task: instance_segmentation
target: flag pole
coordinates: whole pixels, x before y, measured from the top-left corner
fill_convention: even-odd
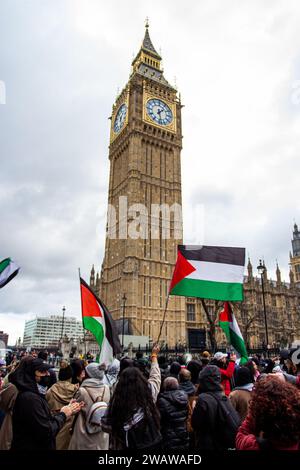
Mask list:
[[[80,289],[81,306],[81,313],[83,316],[83,305],[81,289],[81,277],[80,268],[78,268],[79,277]],[[84,331],[84,346],[85,358],[86,356],[86,334],[85,330],[84,325],[83,325]],[[83,324],[83,320],[82,319],[82,324]]]
[[[158,338],[157,340],[157,344],[159,342],[161,335],[163,326],[165,322],[167,308],[168,304],[169,296],[169,291],[167,295],[166,301],[163,317],[161,324],[161,325]]]

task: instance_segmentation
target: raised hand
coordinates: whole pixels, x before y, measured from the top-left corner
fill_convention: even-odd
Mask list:
[[[156,343],[155,345],[154,343],[152,350],[152,354],[158,354],[160,350],[160,347],[158,343]]]

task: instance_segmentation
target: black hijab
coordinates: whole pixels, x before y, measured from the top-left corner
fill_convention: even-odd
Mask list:
[[[50,368],[49,364],[45,363],[42,359],[36,358],[31,357],[33,356],[29,356],[22,359],[19,365],[13,372],[9,374],[8,379],[10,383],[14,384],[17,388],[19,392],[30,391],[35,393],[39,393],[36,380],[35,379],[35,371],[45,371]]]

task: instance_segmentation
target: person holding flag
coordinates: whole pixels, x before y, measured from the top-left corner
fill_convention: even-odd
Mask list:
[[[210,364],[218,367],[221,375],[221,385],[223,389],[226,396],[229,396],[231,389],[231,380],[233,376],[235,370],[236,354],[231,352],[228,365],[227,363],[227,354],[220,352],[216,352]]]

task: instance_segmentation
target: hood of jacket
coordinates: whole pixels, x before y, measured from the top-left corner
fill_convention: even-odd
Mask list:
[[[106,384],[104,382],[102,379],[92,378],[87,378],[82,382],[81,387],[86,388],[95,388],[104,387],[102,386]]]
[[[189,380],[181,383],[180,384],[179,388],[188,394],[188,395],[192,395],[195,394],[195,388],[194,384],[190,381]]]
[[[160,398],[164,399],[168,401],[174,405],[181,406],[186,406],[188,402],[188,398],[186,393],[182,390],[178,389],[174,390],[171,390],[163,392],[160,394]]]
[[[213,365],[207,365],[201,372],[199,375],[199,381],[200,391],[203,392],[212,392],[221,391],[223,390],[221,384],[221,373],[218,367]]]
[[[120,362],[119,360],[115,358],[112,363],[113,364],[109,365],[105,374],[103,381],[104,383],[109,385],[110,386],[114,385],[118,378],[118,376],[120,369]]]
[[[61,406],[67,405],[74,396],[75,393],[78,388],[77,386],[73,384],[68,381],[58,381],[49,389],[46,395],[47,400],[51,400],[52,399],[61,404]]]
[[[28,391],[39,394],[37,383],[35,379],[35,372],[34,367],[32,363],[34,361],[26,361],[18,366],[14,371],[9,374],[8,378],[9,382],[15,385],[19,392],[23,392]]]

